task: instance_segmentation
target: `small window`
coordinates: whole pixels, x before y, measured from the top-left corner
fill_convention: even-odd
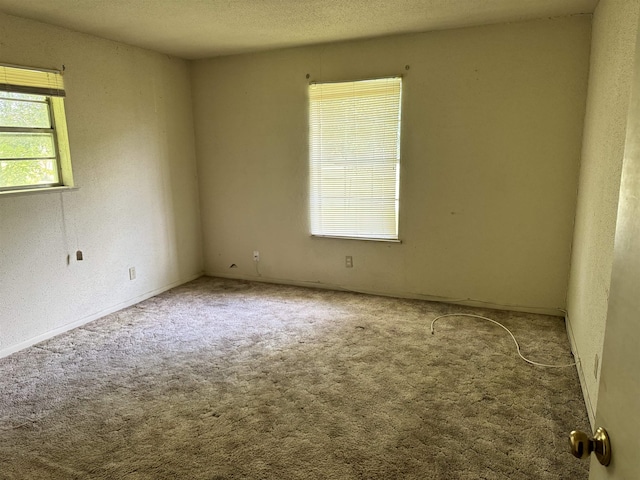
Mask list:
[[[350,82],[310,84],[309,89],[310,113],[310,215],[312,235],[351,238],[383,240],[398,240],[399,182],[401,105],[402,82],[400,77]]]
[[[63,98],[65,94],[61,73],[10,66],[0,66],[0,192],[4,192],[65,186],[73,186]]]

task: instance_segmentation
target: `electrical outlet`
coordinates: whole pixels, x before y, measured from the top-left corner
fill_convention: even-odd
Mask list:
[[[351,256],[346,256],[345,259],[345,264],[346,268],[352,268],[353,266],[353,257]]]
[[[132,280],[136,279],[136,271],[135,267],[130,267],[129,270],[129,274],[130,280]]]
[[[259,257],[259,251],[253,251],[253,258],[254,262],[259,262],[260,258]]]

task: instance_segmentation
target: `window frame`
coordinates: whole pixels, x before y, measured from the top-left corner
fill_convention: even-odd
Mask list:
[[[326,81],[309,81],[307,103],[308,109],[309,145],[308,159],[309,177],[309,196],[308,200],[309,216],[309,230],[312,238],[330,238],[348,240],[359,240],[380,242],[401,243],[400,236],[400,204],[402,129],[404,76],[396,74],[371,78],[365,78],[354,80]],[[344,231],[339,234],[323,232],[318,228],[314,228],[314,207],[314,202],[317,198],[314,194],[314,168],[320,168],[314,162],[313,101],[312,88],[321,85],[333,85],[337,84],[352,85],[367,82],[385,81],[388,80],[397,81],[397,122],[394,132],[396,137],[395,144],[396,154],[394,159],[395,183],[395,188],[393,197],[394,207],[393,219],[395,226],[393,233],[359,233],[357,227],[350,228],[350,232]],[[347,210],[351,210],[350,215],[357,211],[357,207],[343,207]],[[345,97],[345,99],[357,99],[358,93],[351,97]],[[347,198],[357,199],[356,195]],[[360,90],[359,95],[364,95]],[[323,145],[318,146],[321,150]],[[359,161],[354,158],[354,162]],[[345,165],[349,164],[348,160]]]
[[[51,134],[55,158],[45,157],[54,161],[57,174],[57,182],[31,184],[11,186],[0,186],[0,195],[44,192],[66,190],[75,188],[72,171],[64,99],[65,93],[62,81],[62,73],[55,70],[47,70],[21,66],[0,64],[0,92],[38,95],[44,97],[44,101],[47,105],[50,127],[0,126],[0,133],[46,133]],[[33,76],[42,76],[40,80],[36,79],[36,84],[21,85],[19,81],[6,80],[7,75],[2,75],[8,70],[18,75],[22,72],[26,75]],[[55,79],[49,85],[42,79]],[[36,160],[43,157],[36,158],[26,158],[23,160]],[[15,99],[19,101],[26,101],[21,99]],[[9,159],[13,161],[20,159]]]

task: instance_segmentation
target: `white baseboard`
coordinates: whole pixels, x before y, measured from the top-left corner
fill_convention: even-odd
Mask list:
[[[115,312],[136,304],[173,288],[201,277],[204,273],[199,273],[186,279],[177,281],[162,287],[137,296],[108,308],[46,332],[19,343],[10,346],[0,350],[0,358],[2,358],[39,343],[76,328]]]
[[[568,314],[565,317],[565,323],[572,353],[576,362],[576,366],[583,396],[587,410],[589,421],[593,431],[595,431],[595,413],[589,394],[585,378],[585,374],[575,339],[572,329],[570,318]]]
[[[366,290],[338,285],[325,283],[318,281],[302,281],[268,277],[260,275],[254,275],[232,274],[225,271],[221,272],[205,272],[205,275],[215,277],[262,282],[325,289],[343,291],[398,298],[422,300],[466,306],[492,309],[514,311],[527,313],[540,314],[562,317],[564,316],[564,310],[559,307],[557,308],[500,304],[471,299],[451,298],[411,292],[391,291],[376,291]]]

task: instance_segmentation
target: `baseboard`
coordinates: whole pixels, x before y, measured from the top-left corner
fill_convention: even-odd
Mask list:
[[[110,314],[136,304],[140,302],[178,286],[201,277],[204,273],[199,273],[186,279],[177,281],[157,289],[142,294],[103,310],[82,318],[19,343],[0,350],[0,358],[2,358],[39,343],[86,324]]]
[[[516,305],[508,305],[466,298],[452,298],[412,292],[392,291],[378,291],[366,290],[348,287],[342,285],[330,284],[318,281],[304,281],[276,278],[259,275],[249,275],[228,273],[226,270],[222,272],[205,272],[206,276],[280,284],[351,292],[382,296],[430,301],[465,306],[539,314],[564,317],[564,311],[561,307],[556,308]]]
[[[567,313],[565,316],[565,323],[572,353],[576,362],[576,366],[583,396],[587,410],[589,421],[593,431],[595,431],[595,413],[589,394],[585,378],[585,374],[575,339],[572,329],[570,317]]]

